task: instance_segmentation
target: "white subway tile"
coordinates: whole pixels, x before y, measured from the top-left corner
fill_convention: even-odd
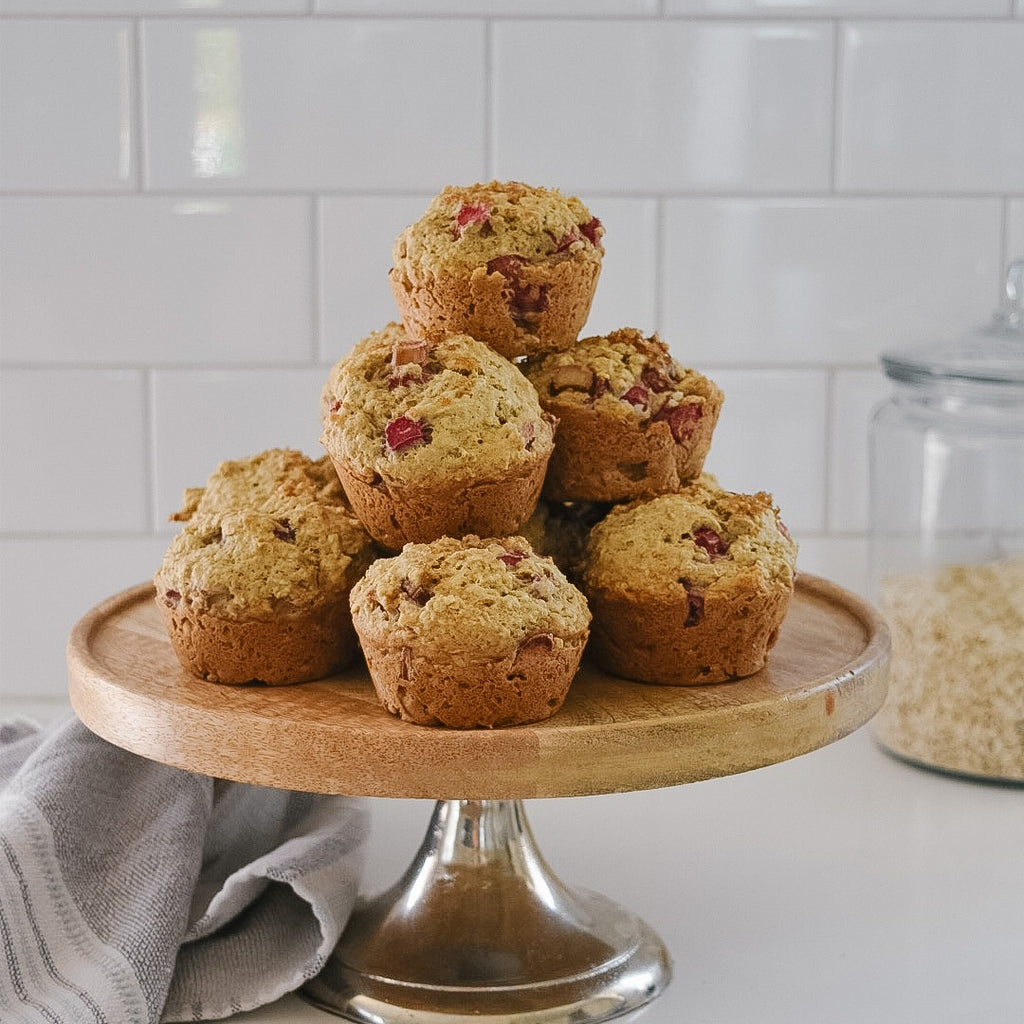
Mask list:
[[[0,565],[4,582],[0,590],[0,688],[5,709],[8,697],[54,699],[67,695],[66,643],[73,626],[96,604],[114,594],[150,579],[160,564],[169,539],[147,536],[106,539],[78,537],[59,539],[0,539]]]
[[[593,304],[583,335],[604,334],[625,326],[637,327],[646,333],[656,329],[658,245],[658,207],[656,201],[634,198],[582,197],[594,215],[599,217],[606,229],[604,243],[606,251]]]
[[[949,17],[967,18],[974,17],[1001,17],[1008,13],[1008,0],[665,0],[665,13],[670,14],[699,15],[792,16],[805,15],[815,17],[851,17],[876,16],[910,18]]]
[[[324,453],[320,445],[319,396],[328,372],[322,368],[284,370],[188,371],[159,371],[155,376],[153,397],[155,498],[154,503],[154,529],[169,531],[167,517],[181,506],[182,493],[186,487],[202,486],[220,461],[247,457],[270,447],[296,448],[317,459]]]
[[[880,368],[872,370],[836,372],[833,383],[828,472],[829,491],[828,512],[828,529],[839,532],[866,532],[869,526],[869,457],[868,438],[871,415],[876,406],[891,394],[892,386]]]
[[[1024,105],[1018,101],[1024,93],[1024,26],[1013,23],[886,22],[843,25],[837,180],[843,190],[935,192],[1006,192],[1024,189]]]
[[[837,537],[825,535],[812,535],[796,538],[800,546],[797,562],[798,572],[804,572],[826,578],[850,590],[864,599],[873,600],[868,563],[869,541],[864,537]]]
[[[425,193],[412,197],[329,197],[321,201],[321,282],[323,326],[321,332],[321,361],[332,364],[346,354],[355,342],[399,317],[388,281],[388,271],[392,265],[392,246],[399,232],[422,216],[433,195]]]
[[[387,5],[388,14],[425,15],[499,15],[503,17],[531,15],[565,16],[572,15],[598,16],[605,15],[653,15],[658,13],[659,0],[505,0],[497,11],[493,0],[391,0]],[[314,0],[316,11],[350,14],[378,14],[381,10],[381,0]]]
[[[687,358],[700,361],[774,363],[861,363],[874,361],[879,350],[912,337],[933,336],[957,326],[972,326],[990,313],[992,281],[998,279],[1001,206],[999,200],[867,199],[736,199],[671,199],[667,204],[663,293],[665,329]]]
[[[234,21],[165,20],[145,23],[144,48],[148,184],[153,188],[206,189],[225,186],[232,189],[419,188],[432,191],[449,180],[478,179],[484,172],[484,24],[479,21],[434,20],[241,19]]]
[[[135,171],[132,113],[133,43],[131,25],[118,21],[41,20],[5,21],[0,32],[0,122],[3,126],[3,144],[0,148],[0,187],[9,190],[44,189],[122,191],[133,186]]]
[[[188,199],[146,197],[100,198],[7,197],[0,202],[5,242],[0,254],[0,287],[5,299],[0,312],[5,361],[110,364],[252,363],[309,360],[313,350],[311,209],[309,200],[301,197]]]
[[[2,424],[0,512],[0,529],[17,532],[138,530],[146,528],[144,386],[142,374],[135,371],[46,371],[6,369],[0,377],[0,420]]]
[[[701,367],[725,392],[725,401],[704,469],[716,475],[724,488],[744,492],[768,491],[773,494],[788,527],[795,535],[802,531],[824,530],[827,382],[825,371],[735,370],[713,367]]]
[[[494,156],[499,175],[559,186],[569,181],[583,191],[730,190],[758,192],[826,188],[830,179],[833,46],[831,26],[811,23],[771,23],[602,21],[520,22],[497,22],[494,31]],[[557,88],[549,74],[526,73],[531,68],[557,69]]]
[[[1024,198],[1011,201],[1008,205],[1007,240],[1004,262],[1008,263],[1019,258],[1024,258]]]

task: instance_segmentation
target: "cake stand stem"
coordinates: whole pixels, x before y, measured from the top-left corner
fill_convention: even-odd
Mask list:
[[[630,1011],[653,999],[667,985],[671,973],[668,955],[660,939],[637,917],[599,894],[567,887],[553,875],[536,847],[521,800],[438,801],[424,842],[405,875],[385,893],[359,904],[323,972],[303,989],[303,995],[317,1005],[347,1019],[368,1024],[451,1024],[470,1016],[494,1024],[594,1024]]]

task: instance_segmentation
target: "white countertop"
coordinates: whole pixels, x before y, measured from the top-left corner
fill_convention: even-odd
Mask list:
[[[643,917],[660,934],[672,957],[674,978],[664,993],[644,1009],[618,1019],[646,1024],[1018,1024],[1024,1021],[1024,788],[967,781],[903,764],[876,747],[869,726],[836,744],[788,762],[729,778],[655,791],[571,799],[526,801],[526,809],[538,845],[554,872],[566,883],[599,891]],[[364,890],[378,892],[400,876],[422,840],[433,805],[425,801],[372,801],[375,826]],[[231,1018],[233,1024],[324,1024],[337,1019],[290,995],[275,1004]]]

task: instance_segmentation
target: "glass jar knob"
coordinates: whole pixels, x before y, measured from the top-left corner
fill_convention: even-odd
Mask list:
[[[1007,270],[1005,281],[1005,294],[1006,300],[1005,307],[999,315],[999,319],[1008,326],[1017,327],[1024,327],[1024,258],[1020,258],[1011,262]]]

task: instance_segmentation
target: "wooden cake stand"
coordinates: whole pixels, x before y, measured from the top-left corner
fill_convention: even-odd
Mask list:
[[[215,777],[293,790],[379,797],[435,799],[436,807],[424,842],[408,871],[390,890],[358,905],[330,961],[303,994],[340,1016],[367,1024],[453,1024],[470,1016],[494,1024],[589,1024],[623,1014],[653,999],[670,979],[670,959],[661,941],[641,919],[599,894],[566,886],[552,874],[533,841],[522,802],[525,798],[571,796],[659,788],[742,772],[811,752],[852,732],[878,711],[885,694],[889,633],[874,608],[832,583],[802,574],[779,639],[764,671],[736,682],[698,687],[664,687],[627,682],[584,664],[561,710],[545,722],[505,729],[461,731],[404,724],[381,709],[363,664],[326,680],[283,687],[215,685],[192,676],[180,668],[163,628],[149,584],[122,592],[93,609],[73,628],[68,647],[71,703],[82,722],[108,741],[152,760]]]

